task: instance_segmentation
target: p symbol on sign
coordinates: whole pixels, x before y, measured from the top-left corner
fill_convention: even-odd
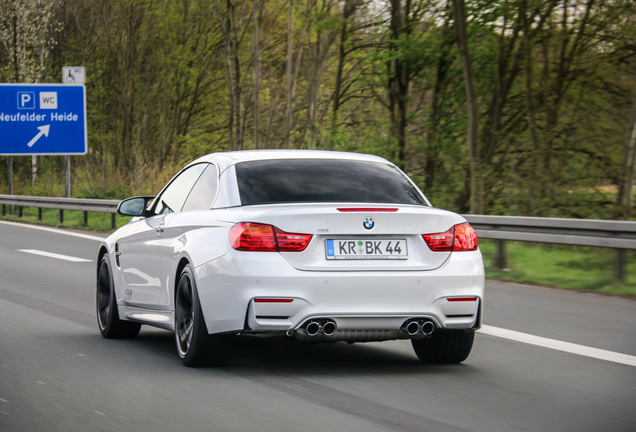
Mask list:
[[[34,92],[17,92],[18,105],[18,109],[35,109],[35,101]]]

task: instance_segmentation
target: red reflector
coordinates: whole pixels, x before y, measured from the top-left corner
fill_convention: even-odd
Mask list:
[[[477,297],[456,297],[454,298],[447,298],[447,301],[452,302],[468,302],[477,301]]]
[[[259,303],[289,303],[293,302],[293,299],[272,298],[258,298],[254,299],[254,302]]]
[[[338,211],[343,212],[397,212],[399,208],[337,208]]]

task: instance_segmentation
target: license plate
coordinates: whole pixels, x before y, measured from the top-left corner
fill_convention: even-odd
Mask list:
[[[326,242],[326,258],[332,260],[359,260],[366,259],[370,260],[391,259],[408,259],[408,254],[407,243],[406,239],[369,239],[365,240],[355,239],[328,239]]]

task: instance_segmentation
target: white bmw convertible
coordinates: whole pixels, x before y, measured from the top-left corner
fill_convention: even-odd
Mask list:
[[[189,164],[172,179],[157,197],[132,197],[121,202],[117,212],[134,218],[100,244],[97,262],[97,314],[99,329],[105,338],[135,338],[142,323],[174,331],[178,355],[186,366],[219,365],[228,361],[235,336],[280,336],[304,342],[363,342],[401,339],[410,340],[419,359],[426,363],[456,363],[464,361],[471,351],[475,330],[481,326],[484,288],[484,267],[475,232],[461,215],[434,208],[418,188],[398,167],[380,157],[349,153],[300,150],[259,150],[209,154]]]

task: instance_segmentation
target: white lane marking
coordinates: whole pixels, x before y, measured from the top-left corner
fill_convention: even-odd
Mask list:
[[[45,385],[45,383],[41,381],[37,381],[37,383],[44,385]]]
[[[5,403],[8,401],[2,398],[0,398],[1,403],[2,402],[6,402]]]
[[[36,225],[19,223],[6,221],[0,221],[0,224],[10,225],[44,231],[60,234],[81,238],[91,240],[103,242],[104,238],[96,236],[80,233],[51,228]]]
[[[105,414],[95,410],[93,411],[99,415],[104,416]]]
[[[64,255],[47,252],[38,250],[28,249],[19,249],[18,251],[31,254],[47,257],[68,261],[73,262],[92,262],[92,260]]]
[[[598,359],[626,365],[636,367],[636,356],[629,355],[585,346],[567,342],[542,337],[487,325],[481,325],[480,333],[488,335],[507,339],[574,354]]]

